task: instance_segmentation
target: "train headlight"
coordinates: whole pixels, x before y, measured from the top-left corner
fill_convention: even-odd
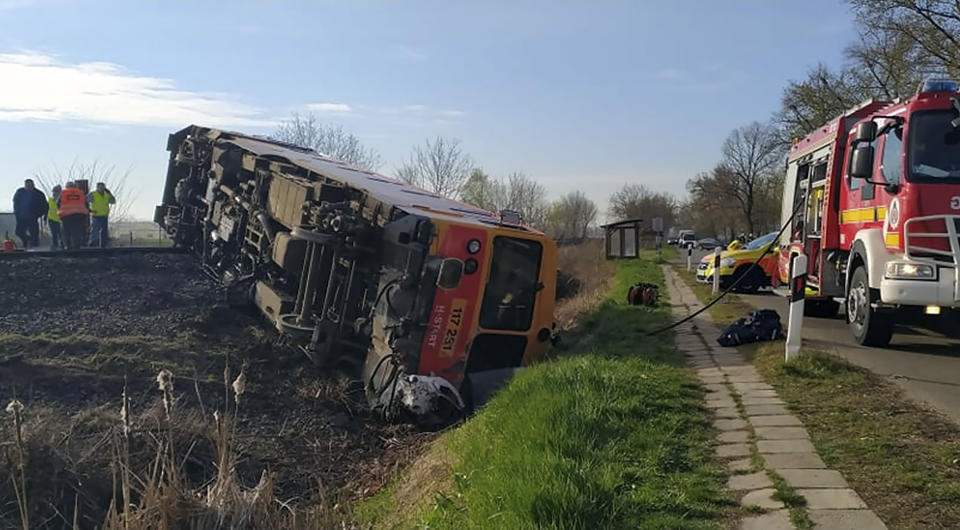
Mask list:
[[[468,253],[473,254],[478,253],[481,249],[481,244],[480,240],[476,239],[470,239],[467,244],[467,249]]]
[[[464,274],[472,274],[477,271],[478,267],[478,263],[476,259],[468,258],[464,263]]]
[[[935,266],[927,264],[923,264],[904,262],[890,262],[886,264],[886,278],[895,279],[926,280],[937,280],[937,271]]]

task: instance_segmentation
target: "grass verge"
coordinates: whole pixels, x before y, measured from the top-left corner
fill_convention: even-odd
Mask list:
[[[655,310],[625,305],[626,286],[641,280],[663,284],[663,276],[651,252],[641,259],[620,262],[607,299],[567,337],[570,351],[561,358],[523,371],[480,412],[458,428],[442,435],[421,462],[378,496],[354,510],[361,524],[381,528],[425,526],[432,528],[719,528],[732,516],[734,503],[723,493],[720,470],[711,462],[709,426],[700,403],[702,391],[685,368],[668,334],[648,338],[644,332],[664,324],[670,318],[665,303]],[[399,494],[424,467],[444,470],[443,476],[424,479],[418,495]]]
[[[817,450],[829,468],[839,470],[851,485],[890,528],[960,528],[960,427],[940,415],[913,402],[894,384],[876,375],[823,352],[805,350],[804,355],[788,363],[783,363],[783,342],[744,345],[741,349],[805,425]],[[727,304],[716,304],[710,313],[719,324],[727,323],[749,311],[750,307],[733,294]],[[712,298],[708,287],[694,284],[690,275],[678,270],[703,303]]]

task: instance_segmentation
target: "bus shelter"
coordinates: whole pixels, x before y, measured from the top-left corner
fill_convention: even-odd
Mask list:
[[[606,259],[625,258],[638,258],[640,247],[641,228],[642,219],[637,219],[632,219],[624,220],[602,226],[605,236]]]

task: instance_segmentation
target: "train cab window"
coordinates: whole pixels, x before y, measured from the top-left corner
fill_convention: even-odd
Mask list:
[[[499,236],[494,239],[489,279],[486,285],[480,312],[480,326],[489,330],[513,330],[520,331],[529,329],[533,318],[535,298],[542,285],[539,281],[539,276],[542,248],[539,242],[531,240]]]
[[[900,184],[902,179],[902,127],[895,127],[887,132],[884,136],[884,142],[881,165],[881,171],[885,180],[889,184]]]

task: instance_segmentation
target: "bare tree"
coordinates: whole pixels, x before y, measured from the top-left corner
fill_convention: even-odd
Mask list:
[[[468,203],[493,212],[498,212],[505,207],[506,202],[506,189],[502,182],[492,178],[480,169],[478,168],[473,170],[461,190],[461,200]]]
[[[416,186],[421,186],[421,181],[417,166],[411,162],[406,162],[400,166],[395,171],[395,177],[398,179]]]
[[[917,89],[924,76],[937,68],[935,59],[930,56],[913,40],[903,33],[891,29],[867,25],[855,43],[847,48],[845,54],[851,64],[850,73],[860,100],[874,97],[890,100],[910,97]]]
[[[960,3],[956,0],[848,0],[854,9],[857,27],[861,28],[856,41],[845,50],[846,62],[840,69],[832,70],[821,64],[809,71],[806,79],[790,82],[784,92],[781,107],[776,117],[781,127],[781,141],[787,144],[793,139],[803,137],[855,105],[870,98],[890,100],[912,96],[925,77],[937,74],[960,76]]]
[[[714,171],[714,177],[725,184],[729,198],[734,199],[741,209],[749,231],[754,232],[756,223],[755,209],[762,190],[768,185],[768,181],[779,171],[779,166],[783,162],[785,153],[776,128],[772,125],[755,122],[731,132],[722,147],[723,161]]]
[[[922,52],[922,56],[928,58],[932,64],[927,64],[954,76],[960,76],[960,3],[956,0],[849,0],[857,15],[857,21],[874,31],[890,32],[915,44]]]
[[[677,214],[677,201],[671,194],[660,192],[654,192],[640,184],[624,184],[621,188],[614,192],[609,199],[608,213],[613,220],[642,219],[648,221],[654,217],[662,217],[664,221],[664,227],[674,226]]]
[[[50,196],[54,186],[58,185],[62,186],[69,181],[87,180],[91,192],[98,182],[103,182],[116,199],[116,204],[111,206],[110,217],[110,223],[119,223],[133,221],[131,209],[140,192],[128,186],[130,176],[132,172],[132,166],[121,172],[117,171],[115,165],[103,165],[97,160],[87,163],[79,162],[75,159],[68,167],[62,168],[53,163],[49,169],[36,171],[33,176],[37,186]]]
[[[443,196],[458,198],[461,188],[467,179],[472,167],[471,157],[463,151],[460,140],[438,137],[432,141],[428,139],[422,146],[415,146],[409,160],[400,166],[396,172],[397,177],[401,179]]]
[[[559,241],[581,241],[586,238],[590,227],[595,220],[598,212],[596,204],[580,191],[574,191],[563,196],[551,205],[548,216],[547,232],[550,236]]]
[[[503,208],[520,212],[525,224],[542,230],[546,224],[549,207],[546,188],[542,185],[521,172],[514,172],[507,177],[505,185],[506,200]]]
[[[819,64],[808,72],[807,78],[801,81],[790,81],[782,96],[781,109],[775,118],[781,128],[777,139],[782,146],[790,145],[793,139],[803,137],[864,99],[865,92],[850,83],[853,79],[852,66],[834,73],[825,65]]]
[[[301,114],[294,112],[290,118],[281,122],[272,136],[273,139],[312,149],[330,157],[347,162],[356,166],[372,170],[378,170],[383,164],[381,156],[371,148],[364,146],[356,136],[344,130],[342,126],[324,125],[314,113]]]

